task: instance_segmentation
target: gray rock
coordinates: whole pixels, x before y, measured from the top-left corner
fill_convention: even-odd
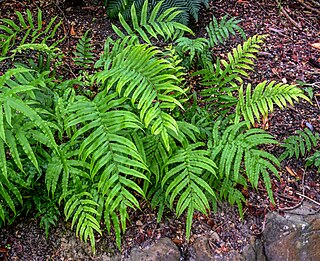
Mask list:
[[[236,251],[231,251],[223,255],[218,255],[213,253],[209,244],[209,238],[205,237],[200,237],[195,240],[195,241],[193,245],[190,250],[190,252],[191,256],[190,261],[242,261],[244,260],[242,256]],[[218,235],[214,236],[214,234],[212,239],[219,239]]]
[[[196,239],[193,245],[190,250],[191,258],[191,260],[189,261],[211,261],[215,260],[213,254],[209,245],[209,239],[205,237],[200,237]]]
[[[246,261],[266,261],[266,257],[264,254],[264,248],[262,243],[260,239],[256,239],[255,237],[251,237],[250,239],[250,243],[244,247],[243,252],[243,259]]]
[[[130,257],[126,260],[135,261],[179,261],[180,259],[180,253],[178,247],[168,238],[161,238],[158,242],[151,246],[151,247],[144,249],[133,248],[131,252]]]
[[[265,254],[268,261],[281,261],[285,260],[296,261],[320,261],[320,250],[319,246],[320,238],[320,214],[310,215],[304,215],[291,213],[287,214],[283,217],[275,213],[271,213],[267,216],[265,229],[263,236]]]

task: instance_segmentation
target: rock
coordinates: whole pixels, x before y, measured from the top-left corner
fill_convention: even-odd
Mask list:
[[[242,261],[244,260],[242,256],[236,251],[231,251],[223,255],[214,254],[209,244],[209,238],[205,237],[200,237],[195,240],[195,241],[193,245],[190,250],[190,252],[191,256],[190,261]],[[217,235],[213,235],[213,239],[220,239],[218,235],[216,234]]]
[[[146,249],[143,249],[133,248],[131,252],[130,257],[126,260],[135,261],[179,261],[180,259],[180,253],[178,247],[168,238],[161,238],[159,241],[150,247]]]
[[[320,214],[310,215],[304,215],[291,213],[287,214],[283,217],[275,213],[269,213],[267,217],[265,230],[263,234],[264,248],[266,257],[268,261],[281,261],[285,260],[296,261],[320,261],[320,249],[318,245],[320,241]],[[304,209],[302,213],[307,213]]]
[[[250,239],[250,243],[244,247],[242,255],[243,255],[243,259],[246,261],[266,261],[266,257],[264,254],[264,250],[263,245],[260,239],[256,239],[255,237],[251,237]]]
[[[213,254],[209,245],[209,239],[205,237],[200,237],[196,239],[192,247],[191,248],[191,252],[190,250],[191,257],[190,261],[208,261],[215,260]]]

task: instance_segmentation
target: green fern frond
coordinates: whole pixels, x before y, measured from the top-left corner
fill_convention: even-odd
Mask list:
[[[209,202],[205,193],[207,193],[215,199],[215,193],[202,177],[203,173],[207,171],[214,175],[216,166],[209,156],[208,152],[198,148],[204,146],[203,143],[190,144],[186,147],[178,150],[169,158],[164,167],[168,166],[168,170],[161,181],[162,188],[166,187],[166,197],[170,196],[169,201],[170,206],[172,209],[174,201],[177,197],[179,198],[176,207],[176,213],[178,217],[185,211],[187,211],[186,234],[187,240],[190,237],[192,220],[194,211],[197,210],[205,214],[210,209]]]
[[[21,39],[18,44],[21,45],[28,43],[36,43],[47,44],[52,40],[52,47],[55,47],[64,40],[62,39],[57,40],[55,36],[58,29],[62,22],[55,23],[57,17],[52,18],[46,27],[44,29],[43,26],[42,12],[39,8],[36,22],[29,9],[27,13],[25,18],[19,11],[15,11],[18,18],[18,22],[8,19],[0,19],[0,49],[4,57],[16,44],[16,39]]]
[[[314,154],[306,159],[306,166],[314,166],[318,168],[318,172],[320,172],[320,151],[316,151]]]
[[[228,202],[232,205],[236,204],[241,218],[243,218],[243,205],[246,201],[245,197],[244,196],[240,190],[235,187],[239,182],[234,182],[228,179],[223,179],[221,183],[219,181],[218,184],[219,184],[220,198],[223,200],[228,200]]]
[[[204,69],[194,74],[200,74],[203,78],[201,84],[205,86],[210,86],[202,91],[201,90],[201,95],[205,96],[210,102],[214,97],[211,96],[219,96],[214,99],[218,99],[220,95],[225,93],[230,96],[232,96],[232,91],[237,90],[238,88],[238,83],[242,83],[243,81],[241,77],[248,77],[247,70],[253,70],[254,63],[252,60],[256,59],[255,53],[259,51],[260,47],[259,44],[261,44],[266,36],[255,36],[248,38],[248,40],[241,45],[238,45],[236,49],[235,47],[232,52],[228,53],[228,61],[224,60],[217,60],[215,67]]]
[[[284,151],[279,158],[280,162],[287,158],[291,158],[295,156],[297,160],[299,157],[303,157],[314,148],[316,147],[318,142],[320,139],[319,133],[313,133],[307,128],[306,127],[303,131],[299,130],[296,131],[296,135],[289,136],[289,137],[285,139],[283,143],[281,145],[284,149]]]
[[[208,61],[210,61],[210,56],[207,56],[208,48],[208,40],[204,38],[201,38],[191,39],[184,37],[180,37],[176,42],[177,46],[177,50],[181,57],[186,59],[189,58],[189,63],[191,65],[196,57],[199,61],[204,56],[205,58],[209,57]],[[190,68],[190,66],[187,67]]]
[[[140,22],[137,14],[135,4],[132,5],[131,10],[132,27],[126,22],[123,16],[119,13],[119,19],[122,26],[128,35],[135,37],[138,36],[142,38],[144,42],[151,44],[151,39],[153,38],[158,39],[158,35],[159,36],[163,37],[166,41],[170,39],[174,40],[182,36],[182,34],[186,32],[193,33],[188,27],[178,22],[174,21],[174,19],[180,12],[175,8],[171,8],[160,14],[159,13],[162,3],[161,1],[155,6],[149,16],[148,11],[148,0],[146,0],[142,6]],[[125,38],[125,35],[117,26],[113,25],[112,26],[115,32],[120,38]]]
[[[232,19],[227,20],[227,15],[224,15],[219,24],[217,20],[214,15],[212,19],[212,20],[206,28],[209,38],[210,47],[214,47],[215,45],[222,44],[228,39],[229,39],[230,35],[236,35],[236,32],[240,33],[243,38],[245,39],[246,37],[245,33],[239,25],[240,20],[236,20],[236,18],[234,17],[230,18]]]
[[[257,188],[260,175],[263,179],[270,199],[273,200],[270,178],[268,172],[269,170],[277,176],[279,175],[275,166],[280,166],[278,159],[270,153],[257,149],[258,145],[273,144],[278,144],[271,135],[260,129],[255,129],[245,130],[246,122],[243,122],[229,126],[223,133],[223,135],[220,134],[219,127],[220,122],[218,121],[215,125],[212,134],[212,139],[208,143],[208,147],[211,152],[211,159],[217,163],[218,167],[218,172],[221,178],[234,180],[237,183],[241,174],[242,176],[243,163],[245,168],[245,173],[253,187]]]
[[[287,103],[293,105],[293,100],[297,101],[301,98],[309,101],[308,97],[304,95],[303,91],[294,85],[285,84],[281,83],[275,84],[275,80],[267,84],[267,80],[263,82],[258,84],[252,92],[251,88],[251,84],[248,84],[244,91],[243,85],[240,87],[238,95],[238,102],[236,108],[236,118],[235,122],[239,122],[242,117],[247,121],[254,125],[256,120],[260,123],[260,115],[265,118],[266,118],[268,114],[273,112],[274,108],[274,105],[276,105],[281,109],[287,106]]]
[[[76,65],[77,65],[83,68],[83,69],[87,69],[91,67],[91,64],[93,64],[95,59],[93,52],[91,51],[93,47],[90,41],[91,41],[91,38],[88,36],[89,30],[87,30],[84,35],[80,38],[78,44],[77,42],[76,50],[74,53],[75,57],[73,59]]]
[[[66,217],[66,220],[72,219],[71,230],[76,224],[76,234],[81,240],[85,242],[89,239],[94,253],[95,253],[95,243],[94,232],[101,234],[100,223],[96,220],[99,215],[96,209],[98,205],[92,198],[91,194],[85,191],[76,194],[70,193],[68,194],[74,194],[66,201],[64,209],[64,213]]]
[[[120,97],[130,97],[132,105],[136,106],[140,113],[140,119],[143,121],[146,128],[150,128],[152,134],[161,136],[169,150],[168,129],[178,132],[178,128],[177,124],[170,114],[164,111],[169,108],[171,109],[177,105],[182,107],[179,101],[173,97],[172,93],[185,93],[178,85],[179,79],[174,75],[175,69],[167,60],[156,58],[161,55],[161,51],[146,45],[137,45],[135,46],[128,46],[116,55],[109,69],[98,73],[96,76],[98,83],[102,83],[106,91],[115,90]]]

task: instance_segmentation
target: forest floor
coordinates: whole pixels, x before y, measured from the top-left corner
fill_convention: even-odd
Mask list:
[[[314,47],[317,42],[320,46],[320,23],[319,6],[312,10],[304,5],[299,0],[283,0],[280,7],[275,0],[252,1],[248,0],[218,0],[211,3],[209,9],[201,11],[200,22],[192,27],[198,37],[206,37],[205,27],[214,16],[220,18],[227,14],[231,17],[236,16],[242,20],[240,24],[248,36],[267,34],[268,35],[256,62],[256,66],[246,81],[255,84],[264,80],[288,83],[306,83],[301,88],[309,87],[309,91],[313,92],[312,104],[302,101],[281,111],[277,109],[269,117],[263,127],[280,141],[306,127],[320,132],[320,50]],[[145,247],[161,237],[169,237],[179,248],[184,259],[188,260],[189,254],[188,249],[197,237],[215,234],[219,236],[212,244],[212,252],[221,253],[233,250],[241,251],[252,235],[258,236],[263,232],[266,213],[273,211],[283,212],[300,205],[303,200],[313,200],[320,203],[320,176],[316,169],[304,167],[304,158],[284,161],[279,171],[280,179],[273,178],[272,183],[276,205],[271,204],[262,185],[258,190],[248,189],[245,193],[247,201],[244,207],[244,220],[240,218],[236,208],[220,203],[216,212],[207,217],[195,213],[190,242],[185,241],[185,218],[176,219],[173,213],[166,213],[162,223],[156,223],[156,212],[149,208],[147,204],[142,206],[142,210],[131,214],[132,219],[123,238],[122,256],[127,257],[133,247]],[[69,231],[70,224],[61,221],[56,228],[52,228],[48,239],[45,238],[44,231],[39,228],[38,221],[31,216],[27,218],[20,217],[11,226],[0,230],[0,260],[66,260],[71,256],[71,260],[96,260],[102,253],[109,255],[120,254],[115,245],[113,236],[105,234],[97,240],[97,257],[90,257],[83,244],[76,240],[69,242],[74,233]],[[73,67],[70,58],[79,39],[87,29],[91,29],[96,55],[101,52],[105,38],[114,34],[110,23],[117,23],[106,18],[104,7],[87,0],[85,6],[77,7],[57,5],[55,1],[30,1],[6,0],[0,2],[0,17],[15,18],[14,10],[23,11],[27,8],[36,11],[37,7],[42,6],[47,21],[57,15],[63,20],[64,33],[67,37],[61,48],[66,55],[65,63],[68,63],[69,73],[74,74],[77,68]],[[225,44],[214,48],[213,52],[216,56],[225,57],[226,53],[243,41],[240,37],[234,37]],[[278,147],[269,147],[278,157],[281,152]],[[320,204],[315,204],[316,210],[320,208]]]

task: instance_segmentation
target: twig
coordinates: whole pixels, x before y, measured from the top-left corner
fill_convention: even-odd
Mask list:
[[[313,12],[317,12],[316,13],[320,14],[320,10],[314,8],[305,3],[303,0],[297,0],[298,2],[302,4],[302,5],[308,9]],[[314,4],[320,6],[320,4],[313,1],[312,1]]]
[[[309,197],[308,197],[301,193],[297,192],[296,193],[296,194],[304,198],[309,200],[315,204],[319,206],[320,206],[320,203],[314,200]]]
[[[301,24],[297,23],[296,21],[292,19],[285,9],[282,7],[280,2],[278,1],[280,0],[276,0],[276,1],[278,4],[280,10],[285,17],[295,26],[300,30],[302,29],[302,28]]]
[[[320,111],[320,107],[319,102],[316,95],[314,97],[316,101],[317,105]]]

